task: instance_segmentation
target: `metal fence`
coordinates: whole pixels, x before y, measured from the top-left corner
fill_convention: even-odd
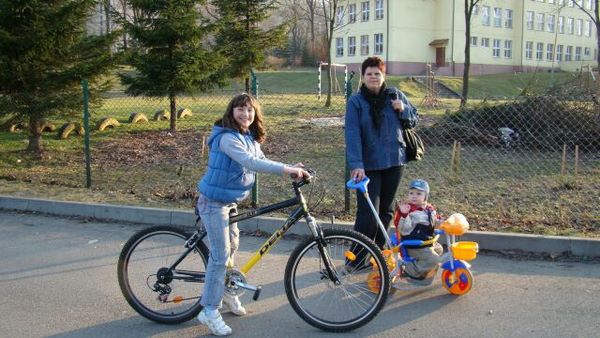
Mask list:
[[[474,102],[464,109],[458,109],[458,100],[445,100],[432,97],[408,99],[419,109],[421,120],[417,130],[425,141],[426,155],[424,161],[408,163],[398,197],[405,196],[407,183],[416,177],[428,180],[432,188],[431,199],[439,211],[447,215],[456,212],[465,213],[475,229],[517,231],[571,235],[600,231],[600,111],[596,98],[573,83],[542,95],[503,100]],[[92,188],[113,193],[112,202],[126,201],[134,196],[141,204],[151,205],[166,201],[177,207],[189,208],[196,193],[196,184],[206,167],[208,152],[206,141],[212,125],[223,113],[227,104],[236,91],[223,91],[180,98],[177,103],[181,115],[176,135],[169,134],[165,112],[169,107],[167,99],[134,98],[118,92],[109,93],[102,106],[91,109],[93,127],[104,117],[116,118],[120,126],[92,132]],[[322,218],[334,217],[353,220],[354,196],[346,193],[343,121],[345,110],[344,92],[335,93],[330,107],[324,107],[325,96],[320,101],[316,92],[308,89],[303,93],[282,91],[262,81],[258,87],[258,97],[264,111],[267,135],[263,149],[268,158],[292,164],[300,161],[318,172],[318,181],[310,195],[312,204],[320,202],[315,211]],[[256,198],[260,205],[289,197],[291,192],[288,179],[260,173]],[[53,185],[81,186],[85,180],[81,176],[84,171],[80,153],[70,160],[70,169],[53,174]],[[133,113],[143,113],[148,120],[134,123],[131,119]]]

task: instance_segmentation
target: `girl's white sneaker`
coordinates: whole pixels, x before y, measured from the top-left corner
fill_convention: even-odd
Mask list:
[[[238,296],[234,296],[226,294],[224,294],[223,301],[223,302],[229,309],[232,313],[238,316],[243,316],[247,314],[246,310],[241,303]]]
[[[208,326],[213,335],[220,336],[227,336],[232,334],[232,329],[228,326],[227,326],[222,317],[218,311],[213,311],[207,312],[209,311],[202,310],[197,317],[198,321],[203,324]]]

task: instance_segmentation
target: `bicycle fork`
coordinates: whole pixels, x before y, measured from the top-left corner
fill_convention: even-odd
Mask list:
[[[316,220],[311,215],[306,216],[306,221],[311,232],[316,240],[318,249],[322,260],[325,267],[325,271],[328,279],[336,285],[340,285],[341,283],[337,272],[327,249],[327,244],[324,238],[324,233],[323,235],[322,229],[316,222]]]

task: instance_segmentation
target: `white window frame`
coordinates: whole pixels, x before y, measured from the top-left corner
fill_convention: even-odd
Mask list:
[[[510,59],[511,57],[512,59],[512,40],[505,40],[504,43],[504,58]]]
[[[349,36],[348,39],[348,51],[347,55],[350,56],[355,56],[356,54],[356,37],[354,36]]]
[[[481,38],[481,46],[487,48],[489,48],[489,38]]]
[[[369,21],[370,11],[370,1],[363,1],[365,2],[361,2],[361,21],[364,22]]]
[[[548,61],[552,61],[554,57],[554,44],[550,43],[547,43],[546,46],[546,60]]]
[[[337,37],[339,38],[336,38],[336,57],[340,57],[344,55],[343,40],[345,40],[341,37]]]
[[[549,32],[554,32],[555,28],[555,15],[549,14],[547,16],[546,27],[546,31]]]
[[[574,60],[576,61],[581,61],[582,59],[582,47],[578,46],[576,47],[575,48]]]
[[[502,27],[502,8],[496,7],[494,7],[493,12],[494,17],[493,19],[494,27]]]
[[[537,13],[536,16],[536,30],[540,31],[544,31],[545,25],[545,14],[543,13]]]
[[[560,34],[564,34],[565,29],[565,25],[564,16],[559,16],[558,19],[558,25],[557,23],[558,29],[558,33]]]
[[[501,40],[499,39],[493,39],[492,56],[496,58],[499,58],[500,56],[500,48]]]
[[[369,35],[361,35],[361,55],[369,55]]]
[[[584,57],[588,57],[585,59],[589,59],[589,58],[591,55],[591,48],[589,47],[585,47],[584,50]]]
[[[344,6],[338,6],[336,10],[336,14],[334,26],[340,26],[344,24]]]
[[[384,45],[383,34],[384,33],[378,33],[374,34],[374,54],[379,55],[383,54]]]
[[[384,17],[384,3],[383,5],[384,0],[375,0],[375,20],[382,20]]]
[[[572,50],[573,46],[566,46],[565,53],[565,61],[572,61]]]
[[[513,27],[513,10],[511,9],[505,9],[505,13],[506,19],[504,22],[504,27],[512,29]]]
[[[593,26],[593,24],[591,20],[588,20],[586,21],[587,25],[586,29],[584,31],[585,36],[590,37],[592,36]]]
[[[488,6],[482,6],[482,25],[485,26],[490,26],[490,7]]]
[[[527,11],[527,17],[526,26],[528,30],[533,30],[535,22],[534,21],[535,15],[533,11]]]
[[[568,18],[567,19],[567,34],[573,35],[574,31],[574,18],[570,17]]]
[[[577,19],[576,24],[576,35],[578,36],[582,36],[583,34],[583,20],[581,19]]]
[[[356,21],[356,4],[354,3],[348,5],[348,23],[355,23]]]
[[[533,41],[526,41],[525,54],[525,58],[529,60],[532,60],[533,56]]]
[[[478,46],[477,45],[478,36],[477,38],[477,36],[471,36],[471,40],[470,45],[474,47]]]
[[[562,62],[563,58],[563,45],[559,44],[556,48],[556,59],[558,62]]]
[[[543,60],[543,48],[544,44],[542,42],[538,42],[536,45],[536,60]]]

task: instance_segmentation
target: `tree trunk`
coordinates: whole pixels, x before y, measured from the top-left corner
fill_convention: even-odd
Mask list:
[[[465,38],[466,38],[464,51],[465,55],[463,75],[463,84],[461,98],[460,107],[463,108],[466,106],[468,98],[469,81],[470,61],[470,33],[471,9],[469,4],[469,0],[465,0]]]
[[[169,94],[170,110],[170,131],[171,133],[175,133],[177,129],[176,127],[177,121],[176,101],[176,97],[173,93]]]
[[[41,132],[40,119],[37,114],[31,114],[29,121],[29,141],[28,145],[27,150],[40,156],[42,152],[41,141]]]
[[[594,11],[595,23],[597,35],[597,60],[598,74],[596,78],[597,82],[596,95],[596,100],[600,100],[600,14],[598,6],[599,4],[599,0],[594,0]],[[600,104],[597,104],[597,109],[598,115],[600,118]]]
[[[247,93],[249,93],[253,95],[254,97],[254,93],[251,93],[250,84],[250,80],[248,76],[247,75],[244,79],[245,91]]]

